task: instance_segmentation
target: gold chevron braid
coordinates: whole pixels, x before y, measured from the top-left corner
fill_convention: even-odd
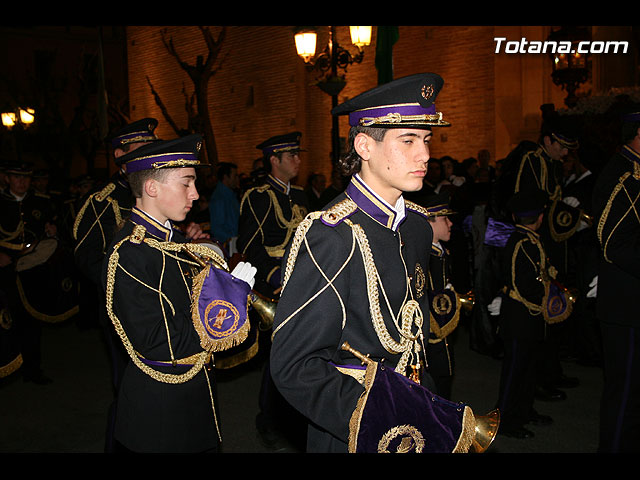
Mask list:
[[[302,242],[313,222],[315,220],[321,216],[322,212],[312,212],[306,216],[306,217],[298,226],[294,235],[286,262],[284,274],[282,282],[282,291],[285,288],[292,273]]]
[[[355,210],[357,206],[354,201],[348,198],[339,202],[326,211],[317,211],[309,213],[298,225],[290,248],[290,253],[286,263],[282,284],[284,288],[291,274],[302,242],[313,222],[320,217],[329,223],[333,224],[338,222],[345,218]]]
[[[97,201],[101,202],[106,199],[110,199],[109,195],[115,188],[115,184],[111,182],[105,186],[102,190],[91,195],[87,199],[83,205],[78,213],[74,222],[73,231],[73,238],[77,240],[77,231],[82,218],[84,215],[86,209],[88,208],[89,204],[92,204],[94,197]]]
[[[612,261],[608,256],[608,244],[610,239],[614,232],[627,215],[632,208],[635,212],[635,204],[639,198],[632,200],[629,195],[625,186],[625,182],[632,173],[630,172],[625,172],[620,178],[614,188],[598,221],[597,232],[597,236],[603,252],[603,257],[608,263],[612,263]],[[606,240],[603,238],[604,228],[608,219],[613,203],[620,192],[623,188],[630,202],[630,206],[626,213],[620,218],[610,231]],[[634,171],[633,176],[636,180],[640,179],[640,166],[636,166],[634,162]],[[639,176],[635,176],[637,172]]]
[[[13,240],[16,238],[23,232],[24,228],[24,221],[20,220],[15,231],[11,232],[4,230],[0,225],[0,232],[3,236],[3,243],[7,242],[7,245],[10,245],[9,241]]]
[[[538,305],[528,301],[520,293],[516,284],[516,280],[515,263],[519,250],[521,250],[528,256],[522,247],[523,243],[528,240],[535,244],[540,252],[540,272],[543,273],[545,266],[545,256],[540,246],[532,237],[528,235],[527,239],[523,239],[518,242],[515,247],[512,255],[511,270],[513,288],[509,292],[509,296],[514,299],[522,303],[529,310],[531,314],[536,315],[540,314],[542,310],[542,305]],[[531,259],[529,260],[535,264]]]
[[[399,342],[392,337],[385,325],[380,306],[378,287],[378,274],[366,234],[359,224],[354,224],[345,216],[352,211],[354,203],[348,199],[337,204],[326,212],[312,212],[299,224],[291,244],[289,255],[286,262],[283,280],[283,291],[292,273],[300,247],[313,221],[322,216],[331,222],[343,221],[350,226],[360,248],[367,281],[367,289],[373,326],[384,348],[392,354],[402,354],[395,370],[403,372],[407,365],[412,346],[420,335],[422,324],[422,316],[418,303],[413,300],[405,303],[402,310],[402,322],[399,328],[401,338]],[[415,335],[410,332],[413,325],[419,327]]]
[[[179,384],[184,383],[194,378],[210,359],[210,353],[205,351],[201,352],[197,354],[193,365],[188,371],[182,374],[169,374],[157,371],[141,361],[133,346],[128,338],[124,329],[120,321],[113,310],[113,297],[115,285],[116,270],[118,268],[119,256],[118,250],[123,243],[130,240],[130,237],[126,237],[116,244],[112,253],[109,258],[107,270],[106,295],[106,306],[109,317],[129,356],[134,364],[142,371],[155,380],[163,383],[172,384]]]

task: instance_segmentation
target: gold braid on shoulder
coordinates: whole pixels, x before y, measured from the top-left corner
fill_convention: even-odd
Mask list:
[[[520,249],[533,265],[537,265],[535,261],[529,257],[523,247],[524,242],[528,241],[534,244],[540,252],[540,260],[539,271],[541,275],[546,267],[545,262],[545,256],[539,244],[529,236],[528,237],[520,240],[516,245],[512,254],[511,267],[511,274],[513,287],[509,292],[509,296],[523,304],[529,310],[532,315],[539,315],[542,311],[542,306],[529,301],[522,296],[517,288],[516,279],[516,273],[515,269],[516,259],[520,251]]]
[[[403,373],[418,339],[421,338],[423,319],[422,313],[418,303],[414,300],[405,301],[401,311],[401,324],[397,325],[401,338],[397,342],[392,336],[386,327],[380,305],[378,285],[382,288],[380,280],[366,234],[359,224],[355,224],[348,218],[357,208],[357,204],[348,197],[325,212],[312,212],[301,222],[296,231],[286,263],[283,284],[283,291],[290,277],[301,245],[312,223],[319,218],[330,225],[336,225],[341,222],[348,224],[361,251],[367,282],[367,290],[373,326],[379,339],[386,350],[393,354],[402,354],[395,371]],[[278,326],[273,335],[296,313],[302,309],[303,305]],[[334,278],[339,274],[349,261],[353,252],[352,246],[352,252]],[[412,333],[412,327],[416,327],[416,334]]]
[[[115,221],[115,225],[119,226],[122,221],[121,208],[117,200],[109,196],[115,190],[115,184],[110,183],[101,190],[91,195],[85,202],[78,213],[75,219],[72,233],[73,237],[77,242],[76,249],[87,237],[94,227],[99,226],[101,230],[103,245],[103,250],[109,246],[105,244],[105,235],[100,222],[100,219],[110,206],[112,209]],[[92,225],[88,228],[83,238],[78,240],[78,230],[84,216],[90,205],[92,209],[95,217]],[[106,199],[107,203],[98,214],[95,202],[103,203]]]
[[[597,230],[597,237],[603,251],[603,257],[608,263],[612,262],[608,255],[608,244],[611,237],[620,224],[632,210],[636,213],[636,217],[640,221],[636,207],[638,196],[634,199],[632,199],[624,183],[632,176],[636,180],[640,180],[640,166],[634,162],[634,172],[625,172],[619,179],[612,192],[598,221]],[[604,231],[613,203],[623,190],[630,204],[624,215],[620,217],[614,226],[610,230],[605,240],[605,233]]]
[[[177,363],[184,363],[187,359],[192,365],[188,371],[182,374],[169,374],[158,371],[143,362],[130,341],[120,321],[113,310],[113,299],[115,284],[116,271],[119,265],[119,248],[126,242],[140,243],[142,241],[149,246],[164,252],[176,253],[183,250],[188,250],[198,254],[204,255],[216,262],[223,268],[227,268],[226,263],[222,257],[208,247],[198,244],[185,244],[170,242],[160,242],[151,238],[142,238],[145,233],[138,230],[117,243],[109,259],[107,269],[106,296],[106,306],[108,314],[130,358],[137,367],[156,381],[171,384],[180,384],[190,380],[207,364],[211,357],[211,352],[203,351],[186,359],[178,360]],[[196,261],[192,262],[182,259],[178,259],[187,263],[198,265]]]

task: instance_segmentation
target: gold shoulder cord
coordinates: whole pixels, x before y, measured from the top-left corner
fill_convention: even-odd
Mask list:
[[[545,256],[540,245],[529,236],[525,239],[521,239],[516,245],[512,257],[511,266],[512,288],[509,293],[510,297],[518,301],[527,307],[532,315],[536,315],[540,314],[542,310],[542,306],[530,302],[521,295],[517,287],[516,280],[516,273],[515,269],[516,259],[520,250],[521,250],[531,263],[536,267],[536,263],[531,259],[522,246],[525,241],[530,241],[536,245],[540,252],[540,259],[539,272],[544,272],[545,264]]]
[[[528,239],[535,244],[538,249],[540,258],[539,273],[539,279],[542,283],[544,288],[544,294],[542,304],[538,305],[528,301],[519,293],[516,283],[515,260],[519,250],[527,239],[520,240],[517,244],[512,257],[512,265],[511,269],[513,289],[509,291],[509,296],[514,299],[520,302],[527,307],[532,315],[542,314],[546,323],[556,323],[562,321],[570,314],[572,310],[570,302],[564,315],[559,317],[551,318],[548,316],[544,306],[547,302],[550,291],[550,285],[551,279],[555,278],[557,273],[553,265],[547,266],[545,253],[541,243],[529,235]],[[522,250],[525,255],[534,266],[537,264],[529,256],[526,251]]]
[[[242,214],[245,202],[247,203],[254,218],[258,226],[256,230],[250,239],[245,246],[243,253],[247,253],[246,252],[249,246],[253,241],[259,232],[262,238],[262,243],[264,243],[264,234],[262,230],[262,227],[267,218],[272,207],[271,202],[270,204],[262,220],[258,219],[257,215],[251,203],[251,199],[250,197],[252,192],[256,191],[260,193],[264,193],[268,187],[266,186],[262,186],[260,187],[256,187],[246,192],[242,200],[240,207],[240,213]]]
[[[393,354],[402,354],[395,370],[403,375],[413,352],[418,353],[420,347],[417,340],[423,341],[422,329],[423,325],[423,316],[419,305],[414,299],[406,300],[407,293],[405,291],[405,300],[400,312],[401,322],[399,323],[391,308],[373,258],[366,234],[360,225],[349,223],[358,241],[362,256],[367,280],[367,288],[369,300],[370,311],[374,328],[381,343],[386,350]],[[380,307],[378,287],[382,292],[400,335],[400,341],[396,341],[391,335],[385,325],[383,316]],[[417,329],[415,335],[410,331],[414,325]],[[407,290],[411,293],[408,283],[408,274],[407,279]]]
[[[406,206],[412,210],[416,211],[428,217],[432,217],[432,216],[427,209],[416,203],[406,200],[405,201]]]
[[[115,219],[115,224],[118,225],[122,222],[121,208],[117,200],[113,199],[110,195],[116,187],[113,183],[110,183],[102,190],[91,195],[84,204],[78,213],[74,222],[73,231],[73,238],[77,241],[76,250],[82,244],[96,226],[100,229],[102,238],[103,248],[103,252],[107,248],[104,231],[100,219],[104,215],[110,206],[113,211]],[[91,206],[95,219],[88,229],[82,239],[78,240],[78,232],[79,226],[89,205]],[[100,203],[106,200],[107,202],[98,214],[94,200]]]
[[[206,378],[214,422],[219,441],[222,441],[210,379],[205,366],[210,360],[212,353],[208,351],[203,351],[188,358],[175,361],[171,350],[172,363],[183,364],[192,364],[188,371],[179,375],[160,372],[142,362],[127,336],[121,323],[113,310],[113,299],[116,271],[119,267],[128,274],[119,263],[119,255],[118,250],[122,244],[128,241],[135,243],[145,242],[149,247],[159,249],[163,254],[163,264],[165,253],[169,253],[172,258],[196,266],[198,263],[185,260],[175,255],[178,251],[187,250],[197,254],[203,255],[222,268],[228,269],[226,262],[215,252],[202,244],[182,244],[171,242],[160,242],[150,238],[144,238],[144,228],[135,229],[131,236],[126,237],[114,246],[114,250],[109,259],[107,273],[106,298],[106,306],[108,314],[132,362],[142,371],[155,380],[164,383],[176,385],[184,383],[192,379],[202,370]],[[170,351],[171,347],[167,321],[165,316],[165,323]],[[149,288],[153,288],[145,284]]]
[[[538,188],[542,190],[547,191],[547,172],[546,165],[544,161],[540,161],[540,165],[541,169],[539,178],[538,173],[534,169],[530,159],[531,155],[537,155],[539,148],[538,150],[529,152],[524,156],[521,162],[516,181],[515,190],[516,194],[520,189],[520,183],[525,163],[529,165],[534,175],[536,182]]]
[[[136,241],[133,235],[123,239],[114,246],[114,250],[109,258],[107,271],[106,302],[107,312],[133,363],[145,373],[154,379],[163,383],[176,384],[183,383],[192,379],[209,360],[211,353],[206,351],[196,354],[193,359],[194,365],[185,373],[178,375],[159,372],[142,362],[127,336],[121,323],[113,310],[113,299],[116,271],[119,267],[126,272],[123,267],[119,265],[119,255],[118,250],[122,244],[128,241]],[[151,247],[161,251],[176,252],[186,249],[198,253],[205,253],[209,255],[215,255],[220,264],[226,266],[224,260],[207,247],[197,244],[179,244],[171,242],[160,242],[145,237],[144,242]],[[180,259],[176,256],[175,258],[186,263],[191,263],[183,259]],[[194,261],[192,265],[198,265]],[[147,285],[148,288],[153,288]]]
[[[608,243],[614,232],[626,217],[632,210],[640,223],[640,218],[636,206],[640,193],[633,199],[624,184],[633,172],[625,172],[620,178],[614,188],[598,221],[597,232],[598,240],[602,248],[604,258],[608,263],[612,263],[611,259],[607,256]],[[627,210],[614,225],[606,239],[604,239],[604,228],[608,219],[613,203],[618,195],[622,190],[631,204]],[[640,180],[640,165],[634,162],[634,166],[633,179]]]
[[[419,349],[418,340],[423,341],[422,328],[423,319],[421,310],[418,303],[412,299],[407,302],[405,291],[405,300],[400,312],[401,318],[401,323],[392,311],[373,258],[366,234],[359,224],[355,224],[344,216],[357,206],[349,198],[331,208],[328,212],[311,212],[297,228],[286,263],[283,285],[284,290],[294,267],[300,246],[304,240],[310,257],[327,282],[325,286],[291,314],[274,330],[272,337],[295,315],[304,308],[323,291],[331,285],[343,306],[343,328],[346,320],[344,306],[338,292],[332,284],[332,280],[338,276],[350,261],[354,252],[355,242],[352,246],[350,254],[341,267],[330,281],[313,257],[306,240],[306,234],[314,220],[324,215],[329,222],[336,222],[341,221],[350,226],[354,240],[358,245],[362,255],[367,283],[367,291],[369,299],[369,305],[374,329],[383,347],[392,354],[403,354],[395,369],[403,374],[411,356],[413,346],[416,353]],[[396,341],[391,335],[385,325],[380,306],[378,286],[382,292],[394,321],[401,336],[400,341]],[[411,332],[412,326],[417,326],[416,335]],[[410,288],[407,283],[408,292],[411,293]]]
[[[23,220],[20,220],[15,231],[11,232],[5,231],[0,225],[0,233],[4,236],[0,244],[4,247],[12,249],[17,249],[21,250],[24,246],[22,243],[18,246],[9,242],[15,239],[24,232],[24,224]]]
[[[268,188],[267,193],[270,198],[270,204],[273,205],[276,221],[278,225],[281,229],[286,230],[285,238],[280,245],[272,246],[264,246],[270,256],[279,257],[283,256],[287,245],[294,231],[306,215],[306,209],[296,204],[291,204],[291,219],[286,219],[274,191]]]
[[[294,236],[288,257],[286,263],[282,289],[283,291],[288,282],[294,267],[301,244],[304,241],[311,260],[326,281],[326,285],[313,295],[307,300],[273,330],[272,337],[297,314],[328,288],[331,287],[340,303],[342,312],[342,329],[346,322],[346,310],[342,299],[333,282],[349,263],[355,250],[355,240],[354,240],[349,254],[343,264],[330,280],[313,255],[307,240],[306,235],[314,220],[320,217],[324,212],[318,211],[309,214],[299,225]]]

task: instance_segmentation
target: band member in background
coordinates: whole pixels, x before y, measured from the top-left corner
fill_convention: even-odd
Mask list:
[[[449,258],[450,254],[445,245],[450,239],[452,223],[448,216],[455,214],[449,207],[449,197],[446,192],[426,198],[423,205],[427,210],[433,233],[431,253],[427,275],[427,283],[430,313],[430,325],[429,346],[427,350],[428,371],[436,386],[436,393],[445,399],[451,399],[451,393],[454,370],[454,355],[453,346],[449,341],[449,336],[454,333],[459,321],[461,306],[460,300],[451,281],[451,267]]]
[[[640,423],[640,380],[638,376],[638,355],[640,351],[638,331],[640,320],[634,300],[640,287],[640,250],[637,245],[640,234],[640,221],[637,213],[640,195],[640,107],[636,105],[624,116],[622,127],[622,148],[606,164],[595,185],[593,199],[593,204],[598,241],[601,249],[597,282],[594,286],[597,292],[596,313],[599,320],[603,347],[604,383],[600,414],[599,452],[640,452],[640,442],[637,434]]]
[[[114,400],[117,396],[117,391],[127,359],[126,353],[115,333],[105,311],[104,293],[102,289],[102,265],[108,248],[117,230],[130,214],[134,201],[126,173],[121,167],[108,181],[89,194],[84,200],[75,220],[73,234],[76,243],[74,252],[75,262],[81,274],[81,287],[84,297],[94,297],[94,309],[89,313],[97,316],[98,323],[103,332],[111,363]],[[126,125],[117,131],[109,138],[115,161],[142,146],[159,140],[154,132],[158,122],[152,118],[145,118]],[[113,449],[112,434],[115,405],[115,399],[110,410],[105,447],[107,453]]]
[[[8,301],[8,310],[11,314],[19,338],[23,361],[22,370],[24,380],[44,385],[52,381],[42,370],[41,345],[42,317],[47,315],[32,303],[40,297],[48,300],[47,291],[53,291],[54,286],[47,284],[44,278],[37,278],[29,285],[22,282],[20,263],[39,256],[34,253],[40,242],[56,236],[55,210],[48,199],[35,193],[30,187],[33,169],[30,165],[22,163],[7,164],[4,172],[7,180],[7,187],[0,192],[0,265],[2,288]]]
[[[240,220],[237,245],[240,253],[257,269],[255,290],[266,298],[277,301],[281,287],[282,271],[281,267],[285,249],[291,241],[295,230],[309,210],[307,198],[303,188],[292,183],[299,173],[301,132],[293,132],[285,134],[273,136],[255,147],[263,152],[264,183],[245,192],[240,205]],[[277,450],[297,448],[298,429],[293,427],[293,432],[286,426],[297,423],[292,421],[297,415],[282,398],[273,384],[267,359],[265,367],[259,401],[260,409],[256,422],[260,437],[266,446]],[[248,359],[256,354],[260,335],[255,335],[255,345],[247,345],[230,361],[235,364]]]
[[[545,425],[552,423],[552,419],[537,412],[534,408],[536,382],[548,326],[562,321],[571,314],[572,305],[563,292],[557,291],[553,282],[556,276],[556,270],[549,262],[539,233],[544,217],[548,196],[543,190],[516,193],[509,201],[508,207],[513,214],[515,227],[503,251],[502,267],[505,286],[500,309],[499,330],[504,346],[498,404],[501,414],[500,434],[521,439],[533,437],[534,433],[526,428],[526,424]]]

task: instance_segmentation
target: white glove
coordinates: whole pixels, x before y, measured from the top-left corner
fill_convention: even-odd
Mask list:
[[[588,286],[592,288],[587,292],[586,297],[589,298],[596,298],[597,294],[597,288],[598,276],[596,275]]]
[[[562,199],[563,202],[568,205],[574,207],[578,207],[580,204],[579,200],[575,197],[571,196],[572,197],[566,197]]]
[[[502,300],[502,296],[496,296],[492,301],[487,307],[488,310],[491,316],[496,316],[500,314]]]
[[[589,224],[584,221],[585,220],[580,220],[579,224],[576,231],[581,231],[589,227]]]
[[[239,262],[236,266],[231,273],[231,275],[249,284],[252,289],[255,282],[255,275],[258,270],[248,262]]]

